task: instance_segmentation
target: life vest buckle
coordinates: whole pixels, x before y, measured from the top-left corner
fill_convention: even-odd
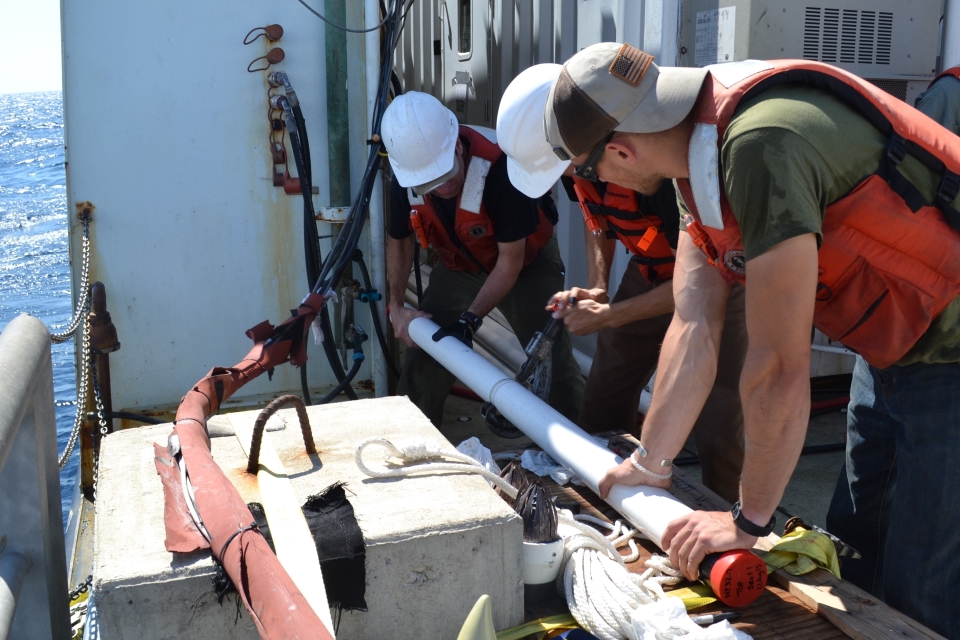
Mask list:
[[[944,170],[937,194],[938,201],[945,205],[950,205],[956,198],[960,190],[960,175],[955,174],[947,170]]]
[[[886,157],[894,166],[899,165],[906,157],[908,152],[905,140],[897,134],[892,135],[889,143],[887,149]]]

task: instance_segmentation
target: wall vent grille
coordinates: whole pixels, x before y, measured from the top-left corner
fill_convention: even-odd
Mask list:
[[[908,88],[908,81],[904,80],[878,79],[863,78],[867,81],[893,96],[902,101],[906,101],[906,97]]]
[[[892,42],[893,12],[815,7],[807,6],[804,15],[803,59],[832,63],[889,65]]]

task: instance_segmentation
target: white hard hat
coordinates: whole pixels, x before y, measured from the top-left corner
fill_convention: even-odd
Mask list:
[[[510,180],[519,191],[532,198],[543,196],[560,177],[571,162],[559,160],[546,138],[543,122],[547,97],[551,87],[560,74],[562,66],[558,64],[539,64],[528,68],[518,75],[508,86],[501,99],[496,128],[499,146],[508,156],[507,167]]]
[[[432,95],[419,92],[410,92],[396,97],[383,114],[381,125],[381,136],[388,153],[389,160],[395,176],[402,187],[413,187],[418,194],[422,194],[454,177],[458,171],[455,155],[459,126],[454,114]]]

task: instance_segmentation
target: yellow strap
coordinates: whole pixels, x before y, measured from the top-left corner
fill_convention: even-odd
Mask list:
[[[496,634],[497,640],[520,640],[531,634],[560,629],[569,629],[578,628],[579,625],[571,614],[562,614],[543,618],[515,627],[503,630]]]
[[[666,591],[667,596],[680,598],[683,602],[685,607],[688,611],[694,609],[716,602],[718,600],[708,585],[702,583],[698,583],[688,587]]]
[[[813,571],[819,567],[828,570],[840,580],[840,569],[835,547],[831,539],[824,534],[798,527],[781,539],[763,558],[770,572],[783,569],[792,575],[802,575]]]

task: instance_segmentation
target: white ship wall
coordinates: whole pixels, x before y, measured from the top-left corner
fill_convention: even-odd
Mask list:
[[[109,308],[123,347],[111,357],[114,408],[119,411],[174,403],[213,366],[234,366],[253,345],[243,332],[266,318],[275,324],[286,318],[309,290],[304,271],[301,197],[272,186],[266,103],[266,72],[248,73],[247,65],[274,45],[285,50],[286,60],[271,68],[288,72],[301,101],[310,137],[317,208],[328,205],[324,24],[295,1],[257,0],[132,3],[119,0],[62,0],[65,132],[74,292],[78,289],[81,228],[74,214],[75,202],[94,203],[92,279],[105,282]],[[352,194],[357,190],[368,150],[363,36],[349,34],[348,45]],[[243,388],[238,396],[299,391],[299,372],[290,366],[277,367],[272,383],[264,376]],[[311,340],[308,368],[311,388],[334,383],[323,353]],[[284,27],[283,39],[270,45],[263,36],[250,46],[242,45],[246,32],[274,22]],[[363,25],[363,2],[347,2],[348,24]],[[356,380],[368,379],[373,343],[367,342],[367,361]],[[358,313],[358,322],[374,336],[366,309]],[[330,225],[320,223],[321,235],[331,234]],[[325,256],[331,240],[321,241]],[[297,173],[290,154],[290,173]],[[366,239],[360,247],[369,255]]]

